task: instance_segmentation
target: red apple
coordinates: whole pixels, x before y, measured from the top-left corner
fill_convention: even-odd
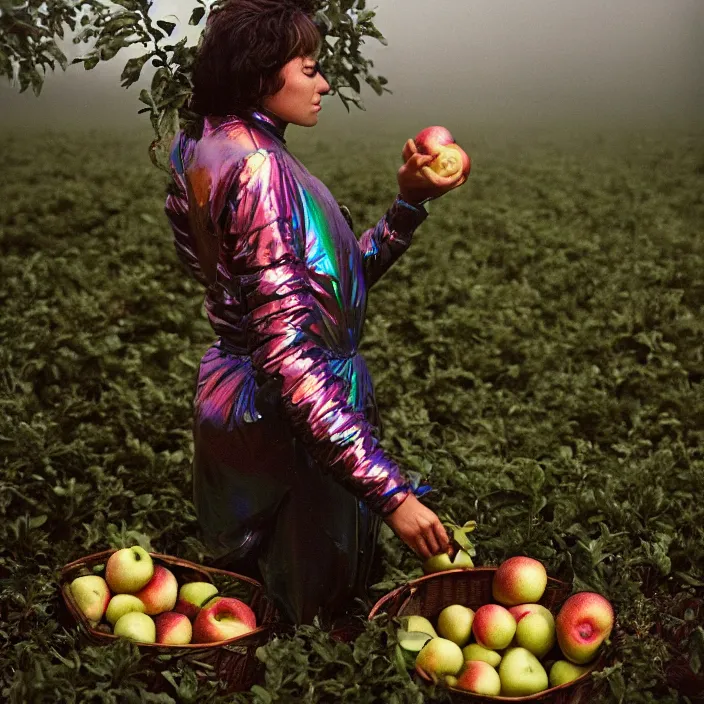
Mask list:
[[[200,643],[215,642],[232,638],[248,633],[256,628],[256,618],[254,613],[248,605],[238,599],[229,597],[220,597],[214,599],[199,611],[193,624],[193,642]]]
[[[191,623],[187,616],[170,610],[159,615],[154,619],[156,630],[156,642],[161,644],[180,645],[191,643],[192,633],[192,628]]]
[[[498,673],[492,666],[485,662],[481,661],[468,661],[457,678],[457,682],[452,686],[473,693],[494,696],[499,695],[501,688],[501,681]]]
[[[442,177],[448,177],[457,176],[458,181],[464,182],[470,173],[471,167],[471,159],[455,141],[451,133],[445,128],[441,126],[432,126],[424,129],[415,136],[414,141],[419,153],[426,155],[434,155],[435,159],[421,169],[430,169]]]
[[[545,568],[540,562],[532,558],[523,556],[511,557],[502,563],[495,573],[492,584],[492,591],[494,599],[505,606],[514,606],[530,602],[535,603],[543,596],[547,583],[547,576]]]
[[[485,604],[478,608],[474,617],[472,628],[477,643],[490,650],[500,650],[507,647],[511,643],[516,631],[516,621],[507,609],[497,604]]]
[[[177,581],[172,572],[160,565],[154,565],[154,575],[144,588],[134,595],[143,602],[145,606],[145,613],[149,615],[154,615],[173,610],[176,603],[178,592],[178,586]]]
[[[580,592],[569,597],[562,607],[556,619],[556,630],[558,643],[566,658],[576,664],[581,665],[587,663],[593,659],[602,642],[608,638],[614,625],[614,611],[609,601],[599,594],[591,592]]]

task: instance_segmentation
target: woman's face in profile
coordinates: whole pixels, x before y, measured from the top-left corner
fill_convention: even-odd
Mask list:
[[[330,91],[330,86],[318,69],[316,59],[311,56],[293,58],[281,70],[281,75],[285,81],[285,85],[274,95],[263,99],[263,107],[272,112],[286,122],[306,127],[311,127],[317,125],[320,108],[315,106],[320,104],[321,96]]]

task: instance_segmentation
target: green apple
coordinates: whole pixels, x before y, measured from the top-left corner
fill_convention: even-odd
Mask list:
[[[409,632],[402,629],[398,629],[397,636],[398,643],[405,651],[416,652],[420,651],[427,642],[432,639],[431,635],[419,631]]]
[[[437,627],[438,635],[454,642],[460,647],[464,646],[469,640],[472,633],[472,626],[474,618],[474,611],[470,608],[460,604],[454,604],[446,607],[441,611],[438,617]]]
[[[544,657],[551,649],[554,645],[556,640],[554,619],[551,614],[548,619],[541,613],[536,612],[523,616],[517,623],[515,639],[519,647],[525,648],[539,658]]]
[[[106,619],[113,627],[122,615],[131,612],[145,612],[145,607],[142,601],[135,596],[130,594],[116,594],[109,602],[106,613]]]
[[[135,642],[150,643],[154,643],[156,639],[156,628],[155,623],[151,617],[147,614],[135,611],[127,613],[119,618],[116,623],[113,631],[114,635],[125,637]]]
[[[499,674],[501,682],[501,696],[518,697],[532,695],[548,688],[548,675],[539,660],[527,649],[520,647],[508,649],[504,654],[499,667]]]
[[[431,622],[425,617],[418,615],[410,615],[402,618],[402,624],[407,631],[416,631],[426,633],[434,637],[439,637]]]
[[[472,643],[465,646],[462,651],[465,661],[483,661],[495,668],[498,666],[502,658],[501,654],[493,650],[488,649],[477,643]]]
[[[554,663],[550,670],[549,677],[550,686],[554,687],[571,682],[589,671],[589,667],[585,666],[579,666],[565,660],[559,660]]]
[[[466,568],[470,568],[474,566],[471,556],[464,550],[459,549],[453,559],[446,553],[442,553],[431,557],[423,563],[422,568],[425,574],[429,574],[453,569]]]
[[[103,578],[97,575],[86,575],[74,579],[69,586],[70,592],[76,603],[93,627],[100,621],[107,607],[110,600],[110,592],[107,584]]]
[[[178,598],[174,610],[185,615],[191,620],[195,618],[200,610],[204,603],[218,592],[217,587],[209,582],[200,581],[198,582],[191,582],[182,584],[178,592]]]
[[[462,651],[456,643],[444,638],[433,638],[422,647],[414,663],[436,682],[446,675],[457,675],[464,663]]]
[[[407,651],[416,652],[420,651],[427,641],[434,637],[438,636],[430,621],[424,617],[419,615],[411,615],[400,618],[402,626],[397,632],[397,637],[399,645]]]
[[[152,579],[154,568],[151,556],[142,547],[137,546],[118,550],[110,556],[106,564],[105,576],[107,583],[114,593],[134,593],[140,590]]]

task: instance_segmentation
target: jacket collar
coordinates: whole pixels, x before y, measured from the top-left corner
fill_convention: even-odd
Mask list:
[[[264,108],[260,108],[249,113],[245,116],[234,115],[222,116],[208,116],[205,118],[203,136],[205,136],[214,130],[223,123],[233,120],[241,120],[247,122],[263,129],[267,132],[286,145],[286,141],[284,137],[285,128],[288,124],[276,115]]]
[[[288,123],[283,120],[273,113],[262,107],[252,113],[252,119],[260,126],[279,139],[284,144],[286,144],[284,133]]]

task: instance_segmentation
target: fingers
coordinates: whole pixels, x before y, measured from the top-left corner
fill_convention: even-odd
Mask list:
[[[408,139],[406,143],[402,152],[402,157],[404,162],[406,162],[417,152],[417,148],[413,139]]]
[[[439,554],[443,551],[440,543],[437,539],[432,524],[426,531],[423,536],[426,544],[430,552],[431,556]]]
[[[430,551],[426,542],[423,535],[417,535],[415,542],[415,547],[413,548],[420,557],[424,560],[427,560],[435,554]]]
[[[466,179],[466,177],[462,176],[458,179],[457,175],[446,177],[439,176],[439,175],[427,166],[422,166],[420,170],[426,179],[430,181],[435,186],[442,189],[452,186],[455,187],[461,185]]]
[[[428,155],[424,155],[419,153],[415,153],[409,158],[408,165],[416,170],[420,170],[421,167],[428,163],[432,161],[435,157]]]
[[[449,537],[446,530],[442,524],[438,521],[434,523],[433,527],[436,539],[439,545],[439,552],[447,552],[449,547]]]

